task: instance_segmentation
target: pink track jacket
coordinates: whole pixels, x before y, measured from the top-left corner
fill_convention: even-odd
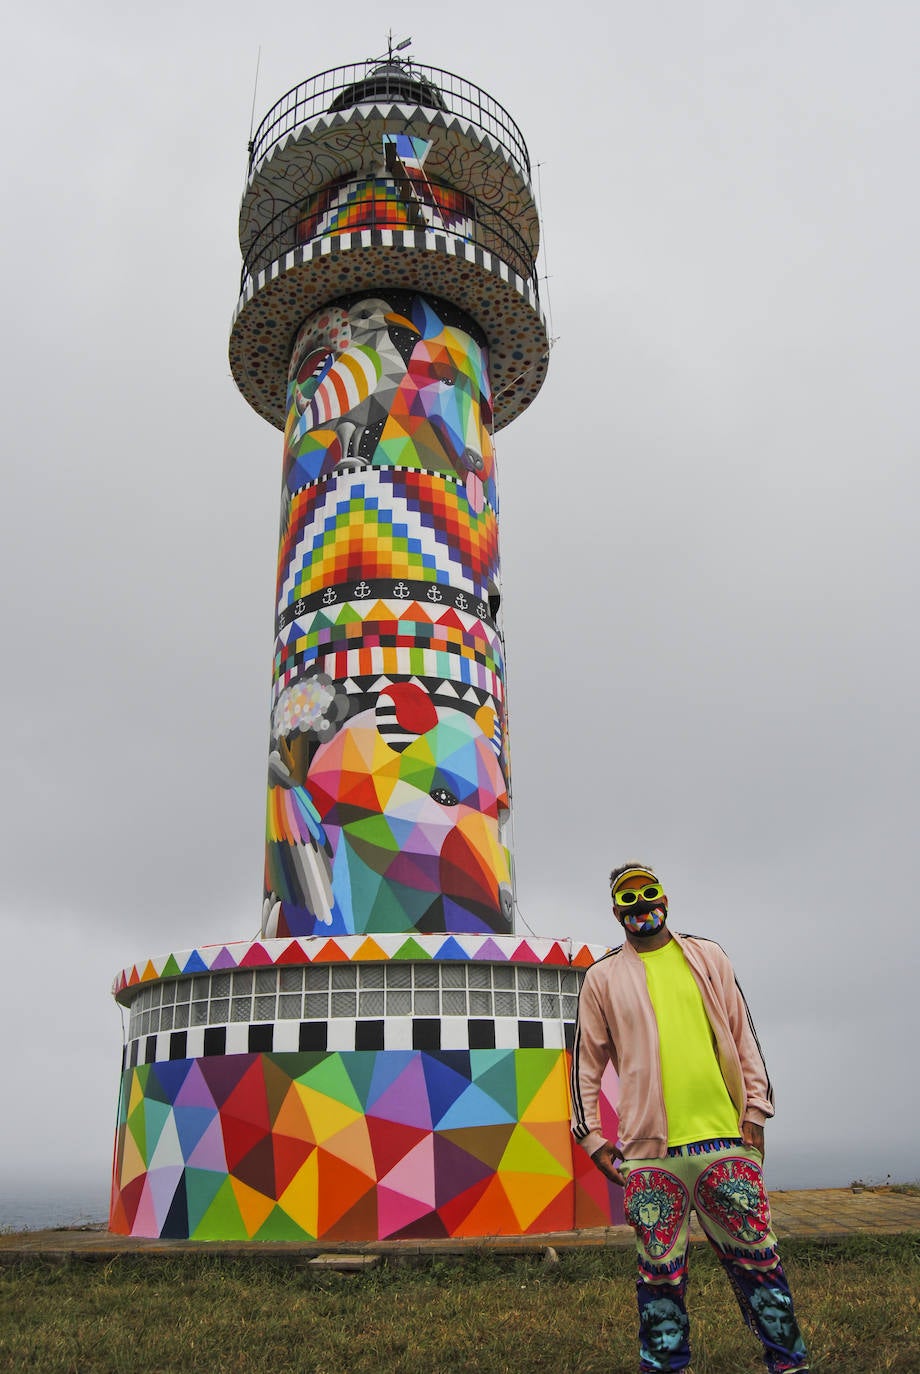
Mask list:
[[[600,1129],[598,1098],[601,1078],[608,1059],[612,1062],[619,1079],[619,1143],[626,1159],[662,1158],[666,1155],[668,1130],[662,1090],[657,1024],[647,988],[643,963],[628,942],[597,961],[586,973],[580,996],[572,1065],[572,1132],[589,1156],[607,1141]],[[740,1123],[745,1120],[761,1125],[773,1114],[773,1091],[748,1007],[727,955],[715,941],[671,933],[684,955],[701,992],[704,1007],[715,1037],[719,1064]]]

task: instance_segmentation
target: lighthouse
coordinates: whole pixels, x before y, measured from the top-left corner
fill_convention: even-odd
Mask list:
[[[389,52],[383,59],[325,71],[289,91],[265,116],[252,138],[239,223],[243,268],[230,339],[231,373],[244,399],[283,435],[268,742],[265,858],[260,937],[143,960],[117,977],[114,996],[130,1012],[121,1075],[110,1228],[135,1235],[312,1240],[517,1235],[608,1223],[621,1218],[611,1188],[570,1139],[566,1070],[582,973],[598,952],[568,939],[517,935],[508,823],[511,793],[501,588],[495,435],[531,404],[546,376],[549,343],[537,285],[538,224],[527,144],[499,102],[467,80]],[[616,1079],[609,1077],[601,1103],[615,1139]]]

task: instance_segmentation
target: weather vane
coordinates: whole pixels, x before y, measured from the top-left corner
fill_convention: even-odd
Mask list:
[[[409,47],[413,41],[411,37],[407,37],[398,42],[394,48],[392,28],[387,33],[388,49],[387,60],[392,62],[394,54],[403,51]]]

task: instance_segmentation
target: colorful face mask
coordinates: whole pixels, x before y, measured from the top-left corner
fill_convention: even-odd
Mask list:
[[[666,905],[662,904],[647,912],[640,913],[630,909],[629,914],[620,915],[624,928],[631,934],[642,936],[652,935],[661,930],[665,924],[667,917]]]
[[[645,870],[633,869],[619,876],[613,890],[614,911],[628,933],[643,936],[652,935],[662,929],[666,922],[668,902],[663,887],[655,875]]]

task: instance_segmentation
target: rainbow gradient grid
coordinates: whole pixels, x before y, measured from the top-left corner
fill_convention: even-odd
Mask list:
[[[326,188],[309,198],[297,226],[297,242],[306,244],[319,237],[372,226],[376,228],[404,228],[414,226],[416,222],[392,177],[367,177],[357,180],[346,180]],[[471,210],[469,198],[453,188],[430,183],[424,176],[407,166],[406,170],[416,195],[426,208],[429,227],[443,229],[462,236],[471,232]]]
[[[460,586],[476,595],[484,595],[498,566],[498,536],[496,515],[488,505],[474,513],[463,484],[425,471],[378,469],[317,481],[297,492],[291,500],[287,526],[280,540],[278,570],[278,611],[330,585],[382,578],[422,580]]]

